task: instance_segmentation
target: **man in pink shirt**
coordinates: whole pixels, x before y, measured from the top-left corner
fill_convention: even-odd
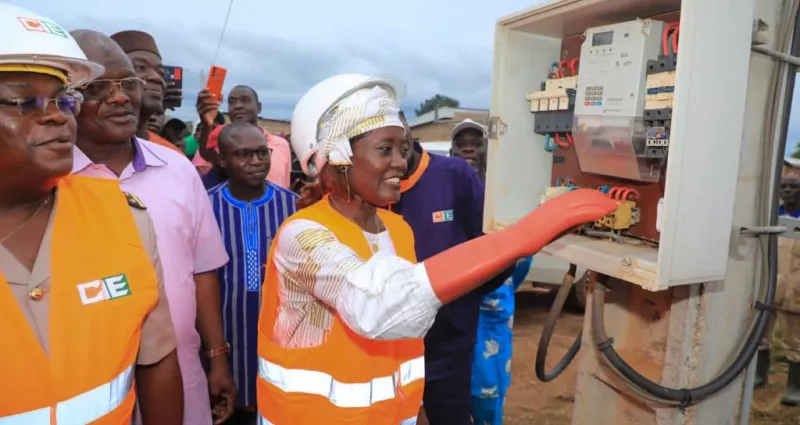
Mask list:
[[[270,156],[271,168],[266,180],[272,183],[286,188],[290,188],[290,177],[292,160],[290,147],[285,139],[271,134],[259,126],[267,140],[268,147],[271,151]],[[240,85],[233,88],[229,93],[227,98],[228,104],[228,111],[231,122],[245,121],[258,126],[258,115],[261,111],[261,105],[256,91],[248,86]],[[216,164],[218,160],[218,140],[222,125],[209,132],[202,130],[198,139],[199,153],[212,164]],[[211,125],[212,121],[207,118],[214,117],[213,113],[219,110],[219,103],[205,88],[198,96],[197,108],[203,125]],[[204,134],[208,134],[204,144]]]
[[[220,420],[232,414],[236,388],[229,371],[227,356],[230,346],[225,342],[222,329],[220,291],[215,270],[227,263],[228,259],[208,198],[197,173],[186,157],[169,149],[135,137],[142,95],[142,83],[136,76],[132,62],[113,40],[95,31],[79,30],[72,33],[89,59],[105,66],[105,73],[97,80],[79,88],[85,99],[78,117],[78,134],[74,156],[73,173],[94,177],[119,179],[124,190],[141,198],[153,218],[165,279],[165,286],[175,329],[184,388],[184,425],[208,425],[212,423],[211,403],[216,404]],[[210,372],[207,379],[199,358],[201,348],[210,361]]]

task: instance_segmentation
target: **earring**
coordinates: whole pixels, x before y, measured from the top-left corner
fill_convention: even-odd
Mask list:
[[[348,167],[344,165],[343,164],[340,168],[341,171],[344,176],[345,180],[345,184],[347,189],[347,197],[346,202],[349,203],[351,202],[351,188],[349,183],[348,172]]]

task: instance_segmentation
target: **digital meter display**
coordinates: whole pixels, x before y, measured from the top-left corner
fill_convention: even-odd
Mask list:
[[[613,31],[602,32],[593,34],[592,39],[592,47],[602,46],[609,45],[613,43]]]

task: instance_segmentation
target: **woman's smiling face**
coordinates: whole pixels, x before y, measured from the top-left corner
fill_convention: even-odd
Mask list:
[[[353,155],[351,159],[353,165],[349,168],[347,176],[351,191],[359,196],[366,202],[378,206],[382,206],[397,202],[400,198],[400,179],[405,174],[407,167],[406,157],[408,148],[404,128],[392,126],[373,130],[352,140]]]

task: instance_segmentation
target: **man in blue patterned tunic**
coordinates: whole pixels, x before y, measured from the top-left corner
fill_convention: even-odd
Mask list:
[[[256,424],[256,378],[258,374],[257,345],[257,325],[261,299],[261,286],[264,279],[265,263],[272,240],[283,221],[296,211],[295,202],[298,197],[295,193],[265,181],[270,168],[270,152],[265,137],[259,128],[245,121],[227,125],[219,135],[220,165],[229,176],[228,180],[208,190],[214,213],[230,259],[229,263],[218,270],[220,284],[224,334],[231,347],[230,363],[238,388],[237,413],[228,424],[247,425]]]

